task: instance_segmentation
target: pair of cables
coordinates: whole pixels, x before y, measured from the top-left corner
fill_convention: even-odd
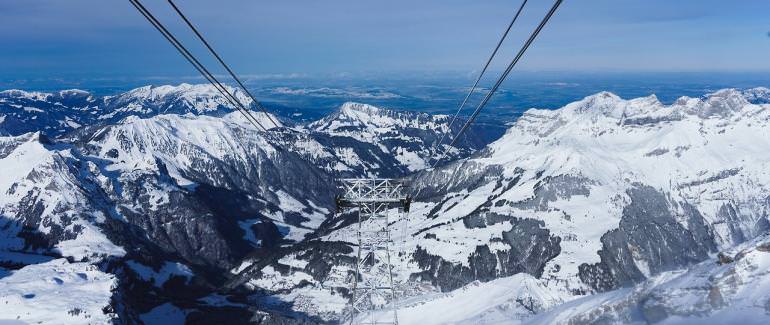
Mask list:
[[[505,79],[537,37],[564,0],[556,0],[551,8],[525,42],[491,89],[487,93],[471,115],[461,128],[458,133],[431,167],[435,167],[448,153],[451,147],[455,145],[462,135],[474,121],[480,112],[486,105]],[[449,124],[449,129],[434,146],[434,150],[443,143],[446,136],[452,132],[451,127],[457,119],[468,100],[477,87],[484,74],[497,53],[501,45],[506,38],[513,25],[520,15],[528,0],[524,0],[511,21],[506,30],[500,39],[491,55],[485,64],[479,75],[468,93]]]
[[[268,130],[252,113],[243,102],[210,72],[168,29],[138,0],[129,0],[134,7],[144,16],[185,59],[221,94],[225,97],[225,99],[243,115],[249,123],[259,130]],[[183,20],[216,59],[228,72],[240,87],[250,98],[256,107],[262,111],[275,128],[280,126],[256,99],[232,70],[192,23],[173,2],[172,0],[167,0],[174,10]]]

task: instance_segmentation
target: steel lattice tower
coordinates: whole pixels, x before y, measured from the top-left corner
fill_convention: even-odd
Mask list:
[[[408,195],[403,194],[404,187],[401,182],[389,179],[342,179],[342,189],[344,194],[337,196],[336,202],[339,209],[344,208],[358,208],[358,219],[357,238],[358,244],[355,274],[352,283],[352,296],[350,304],[350,324],[398,324],[396,292],[393,279],[393,266],[391,262],[391,241],[389,228],[388,211],[393,208],[397,208],[402,212],[408,212],[411,199]]]

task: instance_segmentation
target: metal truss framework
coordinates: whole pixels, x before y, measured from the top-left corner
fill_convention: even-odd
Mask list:
[[[336,201],[338,208],[358,208],[358,221],[357,236],[358,244],[355,274],[352,284],[350,308],[350,324],[398,324],[396,292],[394,286],[390,247],[391,241],[389,228],[388,211],[396,206],[402,212],[408,212],[411,198],[402,193],[404,186],[400,182],[389,179],[342,179],[342,186],[343,194],[338,196]]]

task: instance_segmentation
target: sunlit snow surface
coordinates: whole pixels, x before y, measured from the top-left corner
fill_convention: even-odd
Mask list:
[[[6,274],[0,274],[0,324],[4,320],[18,320],[31,324],[109,324],[116,316],[109,311],[113,289],[118,285],[114,275],[99,271],[97,267],[86,263],[70,263],[63,259],[57,259],[48,262],[26,266],[19,270],[11,271]]]
[[[69,238],[57,242],[54,249],[65,256],[71,256],[77,260],[85,258],[99,258],[107,256],[121,256],[125,254],[124,249],[112,243],[102,232],[97,225],[105,220],[106,216],[100,211],[92,209],[88,204],[88,192],[80,184],[80,174],[68,167],[76,162],[70,148],[65,147],[47,146],[40,142],[40,133],[32,133],[15,137],[0,137],[0,145],[8,151],[0,155],[0,162],[3,172],[0,177],[0,213],[3,217],[2,221],[10,228],[13,219],[7,219],[25,212],[19,210],[18,203],[35,193],[38,206],[42,209],[40,217],[44,221],[39,223],[37,231],[46,234],[51,233],[54,227],[63,227],[63,230],[72,234]],[[21,249],[23,245],[15,233],[9,231],[0,234],[0,249]]]

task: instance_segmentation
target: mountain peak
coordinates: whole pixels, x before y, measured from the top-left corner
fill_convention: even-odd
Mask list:
[[[770,104],[770,89],[765,87],[757,87],[755,88],[747,89],[742,92],[744,97],[750,102],[754,104]]]
[[[24,98],[26,99],[37,100],[42,101],[47,99],[52,94],[42,92],[32,91],[28,91],[17,89],[9,89],[11,90],[0,91],[0,97]]]
[[[93,97],[90,92],[78,89],[70,89],[66,90],[62,90],[55,94],[56,99],[71,101],[79,101],[83,100],[88,101],[92,101]]]
[[[368,104],[359,103],[355,102],[346,102],[339,108],[337,114],[335,114],[337,119],[353,120],[363,122],[361,123],[366,123],[371,121],[371,117],[375,115],[380,115],[385,112],[385,110]]]
[[[355,102],[346,102],[340,106],[339,111],[346,114],[351,114],[366,113],[370,114],[374,113],[378,113],[382,110],[380,108],[367,104]]]
[[[624,100],[613,93],[605,91],[600,92],[586,97],[581,100],[566,105],[562,110],[564,112],[579,115],[583,115],[587,114],[592,115],[616,115],[613,114]]]
[[[387,128],[437,128],[447,118],[439,118],[423,113],[382,108],[367,104],[352,102],[346,102],[335,112],[321,119],[310,124],[309,127],[317,131],[330,132],[340,132],[345,133],[353,129],[367,129],[373,133],[385,132]]]
[[[723,89],[707,95],[706,99],[697,109],[696,114],[704,118],[715,116],[726,117],[731,115],[735,112],[742,110],[745,106],[750,104],[741,91],[733,88]]]
[[[116,97],[117,98],[126,95],[130,97],[147,99],[148,100],[158,100],[174,96],[183,96],[218,97],[222,96],[213,85],[205,84],[194,84],[182,83],[178,85],[161,85],[157,86],[149,85],[133,89]],[[226,88],[237,96],[240,92],[238,89],[225,85]],[[248,104],[246,101],[244,104]]]
[[[590,95],[579,101],[573,104],[577,112],[600,111],[604,111],[622,101],[623,99],[613,93],[604,91],[591,95]]]
[[[144,114],[148,114],[154,110],[158,113],[174,113],[183,114],[189,112],[197,114],[204,114],[213,112],[217,115],[223,115],[222,108],[235,109],[232,103],[212,85],[206,84],[191,84],[183,83],[178,85],[145,86],[133,89],[127,92],[114,96],[105,97],[106,104],[114,110],[135,111]],[[224,86],[244,105],[249,108],[252,104],[252,100],[238,89],[226,85]]]

